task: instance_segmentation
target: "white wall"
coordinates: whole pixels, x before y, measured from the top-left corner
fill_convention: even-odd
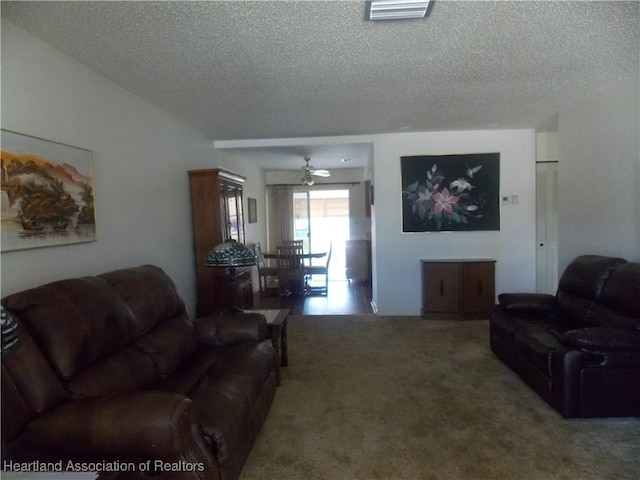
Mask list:
[[[560,111],[559,118],[559,139],[560,147],[559,178],[559,272],[563,271],[576,256],[589,253],[624,257],[632,261],[640,261],[640,145],[640,88],[638,75],[634,75],[611,85],[608,89],[584,99],[581,103]]]
[[[422,301],[420,260],[428,258],[496,258],[496,292],[533,292],[535,288],[535,130],[505,130],[501,131],[472,131],[411,133],[376,136],[374,140],[375,203],[374,240],[374,298],[380,315],[419,315]],[[501,207],[501,231],[475,232],[447,232],[402,234],[401,217],[401,184],[400,157],[411,155],[453,154],[500,152],[500,181],[501,195],[519,194],[519,204]]]
[[[559,159],[559,138],[557,130],[552,132],[548,131],[537,131],[536,136],[536,162],[557,162]]]
[[[2,24],[2,128],[93,150],[97,231],[98,241],[92,243],[8,252],[1,254],[2,296],[50,281],[82,275],[98,274],[112,269],[148,263],[159,265],[174,279],[192,314],[195,306],[195,276],[189,188],[187,170],[224,166],[248,177],[245,196],[264,197],[264,179],[256,167],[213,149],[213,144],[203,135],[168,114],[126,91],[3,19]],[[265,214],[263,209],[258,214],[262,223],[248,225],[248,241],[264,241]]]
[[[204,135],[98,75],[3,19],[2,24],[2,92],[1,119],[4,128],[93,150],[98,242],[5,253],[1,254],[2,296],[48,281],[149,262],[162,266],[175,280],[191,311],[195,302],[195,282],[187,170],[223,166],[248,177],[244,196],[258,198],[258,224],[247,224],[247,240],[266,244],[264,176],[255,166],[235,156],[216,150]],[[489,257],[498,259],[496,291],[534,291],[534,162],[535,140],[533,130],[411,133],[364,137],[374,143],[373,165],[375,192],[373,212],[374,294],[380,314],[419,314],[421,298],[420,258]],[[639,80],[636,74],[559,112],[560,187],[560,272],[579,253],[598,253],[640,260],[640,121]],[[401,234],[399,156],[424,154],[489,152],[501,151],[501,193],[520,195],[520,204],[503,208],[501,232]]]

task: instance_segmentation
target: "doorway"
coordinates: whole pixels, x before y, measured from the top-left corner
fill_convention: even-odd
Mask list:
[[[331,260],[329,266],[329,281],[345,280],[345,242],[350,239],[349,228],[349,189],[315,189],[306,191],[294,192],[293,210],[294,224],[294,239],[303,240],[305,252],[316,252],[332,250]],[[326,262],[326,258],[312,259],[312,264],[322,265]]]
[[[554,294],[556,293],[558,282],[558,161],[549,161],[536,163],[536,292]]]

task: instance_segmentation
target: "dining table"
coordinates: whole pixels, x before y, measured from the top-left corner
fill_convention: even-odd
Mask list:
[[[298,256],[302,257],[301,258],[305,259],[322,258],[326,256],[328,252],[326,251],[321,252],[308,252]],[[266,259],[278,259],[278,252],[263,252],[262,256]]]
[[[295,294],[302,294],[304,295],[307,290],[306,285],[306,280],[302,277],[300,282],[288,282],[287,289],[290,293]],[[321,251],[319,252],[309,252],[298,255],[302,260],[307,259],[321,258],[325,257],[329,253],[326,251]],[[277,252],[262,252],[264,259],[278,259],[279,256]]]

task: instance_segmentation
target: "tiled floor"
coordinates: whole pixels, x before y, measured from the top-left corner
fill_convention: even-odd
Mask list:
[[[261,296],[258,292],[254,297],[254,308],[288,308],[293,315],[347,315],[372,314],[371,299],[371,287],[370,283],[339,281],[331,281],[329,285],[327,296],[319,295],[297,296],[280,297],[275,295],[271,296]]]

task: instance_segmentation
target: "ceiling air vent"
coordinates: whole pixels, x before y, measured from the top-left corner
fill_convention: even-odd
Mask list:
[[[369,0],[365,2],[365,20],[389,20],[425,18],[427,16],[431,0]]]

